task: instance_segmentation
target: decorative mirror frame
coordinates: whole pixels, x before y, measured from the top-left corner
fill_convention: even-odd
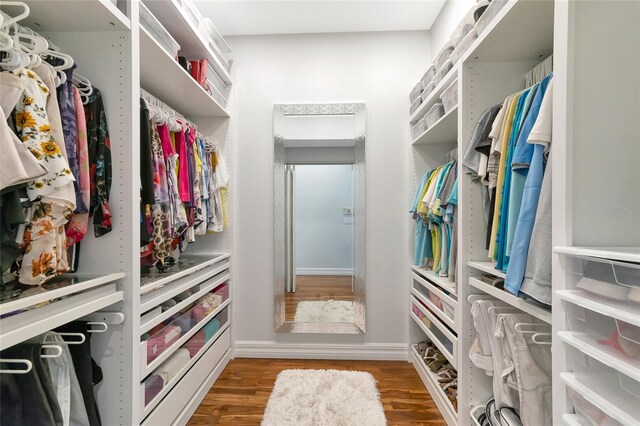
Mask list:
[[[274,322],[275,331],[281,333],[321,333],[344,334],[364,334],[366,330],[365,299],[366,267],[367,260],[366,251],[366,163],[365,159],[366,111],[364,103],[331,103],[327,104],[274,104],[273,123],[274,147],[273,170],[273,234]],[[354,204],[354,308],[355,318],[353,323],[303,323],[285,320],[285,157],[285,140],[283,135],[285,117],[294,115],[353,115],[355,122]]]

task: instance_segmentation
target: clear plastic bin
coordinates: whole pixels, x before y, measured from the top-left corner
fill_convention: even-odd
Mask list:
[[[150,34],[172,57],[176,57],[180,49],[180,46],[164,27],[141,1],[140,4],[140,23]]]
[[[423,118],[417,122],[412,128],[412,137],[415,139],[427,130],[427,126],[426,123],[425,118]]]
[[[454,342],[447,337],[440,329],[439,327],[447,327],[441,322],[435,323],[423,312],[429,309],[417,300],[413,302],[412,310],[414,313],[417,309],[419,312],[418,317],[422,323],[430,332],[432,337],[438,340],[444,347],[448,353],[447,355],[452,358],[454,357]]]
[[[441,49],[436,56],[434,60],[433,65],[437,73],[438,70],[441,69],[444,64],[449,60],[451,53],[454,49],[454,42],[450,40],[445,43],[445,44]]]
[[[475,25],[475,28],[478,34],[481,34],[486,28],[492,20],[496,17],[498,13],[507,2],[509,0],[492,0],[489,5],[481,16],[477,21]]]
[[[458,103],[458,80],[456,79],[444,90],[440,98],[442,102],[444,108],[445,114],[447,113],[456,107]]]
[[[431,65],[422,77],[421,82],[423,89],[426,89],[428,86],[432,81],[435,75],[436,71],[435,65]]]
[[[640,264],[610,260],[601,258],[562,254],[560,258],[565,271],[573,275],[572,279],[568,280],[569,288],[583,290],[600,297],[604,300],[609,299],[625,303],[640,304]]]
[[[211,66],[209,63],[207,70],[206,76],[209,83],[212,87],[216,89],[225,100],[228,100],[230,92],[231,87],[226,85],[224,82]]]
[[[199,29],[202,26],[203,18],[200,12],[193,2],[192,0],[181,0],[181,6],[187,18],[194,24],[195,28]]]
[[[144,395],[145,407],[150,404],[159,393],[167,386],[173,383],[175,378],[194,357],[198,356],[206,345],[228,322],[228,308],[227,307],[204,325],[201,330],[192,337],[170,357],[151,373],[144,382]]]
[[[410,93],[410,103],[412,103],[421,96],[422,93],[424,89],[421,81],[419,81],[414,87]]]
[[[640,327],[599,313],[574,304],[564,300],[564,309],[566,313],[570,329],[580,341],[605,351],[616,355],[635,367],[640,369]]]
[[[453,63],[449,60],[448,60],[441,66],[443,67],[439,68],[434,78],[434,82],[436,85],[441,82],[444,78],[453,67]]]
[[[575,412],[578,416],[581,425],[596,426],[600,425],[615,426],[623,426],[623,425],[609,416],[578,393],[571,388],[567,388],[568,394],[572,402]]]
[[[219,292],[223,291],[219,286],[218,289],[203,296],[191,304],[188,305],[177,314],[150,330],[148,338],[143,339],[143,345],[146,350],[146,360],[148,365],[164,353],[169,348],[185,334],[195,327],[223,303],[228,297],[228,292],[225,299],[221,294],[216,294],[215,291]],[[224,284],[221,287],[228,285]]]
[[[478,34],[476,30],[472,29],[469,33],[467,33],[465,37],[457,46],[451,54],[450,59],[453,64],[457,63],[459,59],[461,59],[464,54],[477,38]]]
[[[596,392],[603,397],[633,418],[640,419],[640,382],[610,367],[577,349],[570,346],[566,346],[568,356],[576,378],[580,383]]]
[[[442,312],[445,316],[453,321],[454,317],[455,308],[446,301],[424,286],[414,281],[414,289],[416,290],[431,302],[436,308]]]
[[[426,123],[428,128],[431,128],[439,119],[443,117],[445,113],[444,106],[441,102],[437,102],[428,111],[425,116]]]
[[[422,102],[422,98],[420,97],[419,97],[411,104],[410,109],[410,114],[413,114],[420,106]]]

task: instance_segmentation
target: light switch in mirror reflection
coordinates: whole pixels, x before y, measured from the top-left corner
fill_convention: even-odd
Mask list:
[[[337,104],[281,104],[274,107],[274,315],[275,329],[279,332],[360,334],[365,332],[366,228],[365,105],[359,103]]]

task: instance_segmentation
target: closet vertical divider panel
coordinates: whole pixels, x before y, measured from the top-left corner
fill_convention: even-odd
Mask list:
[[[472,364],[467,355],[476,336],[469,299],[470,295],[483,293],[469,285],[469,277],[478,277],[480,272],[468,266],[470,261],[488,262],[488,253],[485,247],[487,226],[484,215],[481,188],[479,182],[474,182],[466,172],[466,168],[462,166],[458,181],[459,187],[459,297],[461,321],[460,340],[461,366],[459,370],[460,386],[462,392],[460,424],[467,424],[471,421],[469,410],[476,406],[485,404],[493,395],[492,378]],[[467,58],[461,70],[462,76],[459,123],[459,156],[461,160],[466,152],[473,132],[479,119],[485,110],[503,102],[506,97],[524,88],[524,75],[539,62],[478,62],[472,58]],[[486,294],[487,299],[493,298]]]
[[[91,223],[86,237],[81,244],[79,273],[105,273],[122,270],[127,276],[118,282],[118,290],[124,292],[123,301],[107,309],[112,312],[123,312],[125,320],[121,325],[110,325],[106,333],[95,333],[91,340],[93,357],[103,370],[105,380],[95,388],[103,425],[130,425],[137,422],[133,414],[139,411],[138,398],[131,398],[136,379],[139,375],[139,347],[136,333],[139,328],[139,173],[139,130],[138,35],[132,28],[137,28],[137,2],[125,2],[130,20],[118,15],[110,16],[105,24],[94,30],[73,31],[73,2],[59,1],[57,6],[65,18],[55,25],[50,22],[43,34],[72,57],[78,66],[78,72],[89,79],[102,93],[111,144],[112,168],[113,177],[109,201],[112,214],[112,231],[98,238],[94,237]],[[31,9],[37,10],[40,2],[30,2]],[[90,0],[97,3],[103,0]]]

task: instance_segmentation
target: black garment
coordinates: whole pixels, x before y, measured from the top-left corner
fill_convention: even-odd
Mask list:
[[[0,409],[2,413],[2,425],[11,425],[38,426],[63,425],[62,415],[50,377],[49,371],[44,359],[40,355],[42,347],[43,335],[7,349],[0,354],[1,359],[25,359],[30,361],[33,367],[30,373],[12,375],[4,374],[0,375]],[[16,423],[8,423],[5,416],[11,418]],[[23,400],[21,405],[15,403],[16,398]]]
[[[491,239],[493,222],[492,219],[495,213],[496,195],[496,187],[489,190],[490,201],[487,231],[486,238],[486,250],[489,250]]]
[[[57,332],[62,332],[81,333],[85,335],[85,341],[81,344],[68,346],[71,354],[74,366],[81,390],[90,425],[93,426],[101,426],[102,424],[94,392],[94,386],[102,381],[103,377],[101,368],[95,362],[91,357],[91,343],[90,345],[91,333],[87,333],[87,322],[76,321],[64,325],[56,329]]]
[[[26,191],[26,185],[6,188],[0,196],[0,266],[2,271],[8,270],[20,254],[19,245],[15,241],[19,225],[25,222],[24,209],[30,205]]]
[[[88,154],[89,158],[91,184],[90,193],[90,213],[93,217],[94,233],[97,238],[112,230],[111,213],[109,206],[109,199],[112,180],[111,145],[103,100],[101,92],[94,85],[93,92],[89,97],[89,102],[85,107],[85,113],[87,124]]]
[[[151,205],[155,203],[152,157],[151,138],[149,116],[149,110],[146,101],[140,98],[140,157],[141,199],[144,204]]]

